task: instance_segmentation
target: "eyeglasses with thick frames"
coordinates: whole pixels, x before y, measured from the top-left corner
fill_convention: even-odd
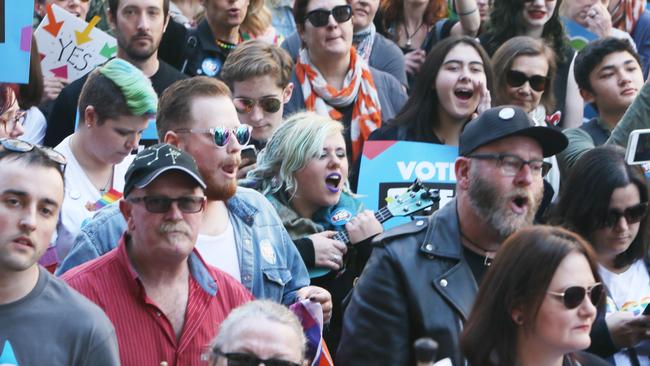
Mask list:
[[[635,205],[627,208],[622,211],[617,209],[609,209],[605,218],[604,225],[605,227],[612,228],[620,221],[621,217],[624,217],[628,225],[640,222],[644,218],[647,213],[648,206],[648,202],[642,202]]]
[[[581,286],[572,286],[567,288],[561,293],[558,292],[546,291],[551,295],[561,299],[564,305],[568,309],[574,309],[581,305],[586,295],[588,295],[591,302],[595,307],[600,303],[603,293],[603,287],[602,283],[596,283],[586,288]]]
[[[146,210],[151,213],[158,213],[156,214],[166,213],[170,210],[172,203],[176,201],[178,209],[184,213],[196,213],[203,210],[206,202],[206,197],[202,196],[184,196],[176,198],[171,198],[163,196],[144,196],[140,197],[127,198],[127,201],[133,203],[138,204],[143,202]]]
[[[507,84],[512,87],[519,87],[528,82],[532,89],[538,92],[542,92],[545,90],[548,79],[546,76],[539,75],[535,75],[529,76],[522,72],[514,70],[507,71],[506,80]]]
[[[222,357],[226,358],[227,362],[227,366],[258,366],[263,363],[266,366],[300,366],[300,364],[289,361],[282,360],[276,359],[261,359],[254,355],[245,353],[224,353],[217,349],[218,348],[213,348],[212,352],[216,355]]]
[[[256,104],[260,106],[264,112],[269,113],[274,113],[278,112],[282,104],[281,98],[270,96],[268,97],[264,97],[256,100],[251,98],[239,97],[233,98],[233,102],[238,113],[242,114],[246,114],[251,113]]]
[[[322,27],[326,26],[329,22],[330,13],[334,18],[337,23],[342,23],[346,22],[351,19],[352,13],[352,9],[350,5],[340,5],[335,7],[330,10],[320,9],[316,9],[308,12],[304,19],[307,20],[315,27]]]
[[[509,154],[486,154],[475,154],[468,156],[469,158],[483,160],[496,160],[498,165],[505,176],[515,176],[520,172],[524,165],[529,165],[532,174],[538,176],[545,177],[552,166],[551,163],[540,160],[525,160],[515,155]]]
[[[175,132],[184,133],[208,133],[212,135],[215,143],[217,146],[222,148],[227,146],[230,140],[231,135],[234,134],[238,143],[242,146],[247,145],[250,140],[251,136],[252,127],[245,124],[243,124],[233,129],[228,129],[224,127],[220,127],[204,129],[176,129]]]
[[[30,152],[36,149],[41,152],[45,155],[52,161],[59,165],[59,168],[64,174],[67,161],[64,155],[57,151],[53,149],[48,147],[40,146],[18,139],[4,138],[5,139],[0,139],[0,143],[5,150],[17,153],[25,153]]]

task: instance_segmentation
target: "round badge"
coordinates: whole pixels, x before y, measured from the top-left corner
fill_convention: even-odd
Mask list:
[[[270,264],[274,265],[276,262],[276,255],[272,245],[268,239],[263,239],[260,243],[260,248],[261,254],[264,260]]]
[[[204,75],[211,77],[217,75],[220,70],[221,66],[221,61],[215,58],[207,58],[202,61],[201,69]]]
[[[504,120],[508,120],[513,118],[515,114],[515,110],[513,108],[507,107],[499,111],[499,117]]]
[[[70,190],[69,193],[69,197],[74,200],[76,200],[80,198],[81,197],[81,193],[79,191],[75,190]]]
[[[349,222],[352,217],[352,213],[348,210],[344,208],[339,208],[332,213],[330,217],[330,223],[335,226],[343,226],[348,222]]]

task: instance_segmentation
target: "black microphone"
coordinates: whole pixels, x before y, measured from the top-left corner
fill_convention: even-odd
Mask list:
[[[417,362],[417,366],[429,366],[433,365],[435,360],[438,349],[438,344],[433,339],[429,338],[420,338],[415,341],[414,345],[415,351],[415,357]]]

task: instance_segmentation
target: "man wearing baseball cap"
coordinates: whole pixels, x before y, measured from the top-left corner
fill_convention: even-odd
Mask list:
[[[194,249],[206,202],[205,191],[206,186],[193,158],[188,154],[168,144],[157,144],[140,152],[129,167],[125,177],[124,199],[120,201],[120,210],[127,223],[127,228],[117,247],[106,254],[71,270],[62,277],[67,283],[102,308],[115,326],[122,365],[158,365],[164,362],[169,365],[200,365],[204,347],[215,336],[221,322],[232,309],[252,299],[250,293],[236,280],[213,267],[206,265]]]
[[[501,242],[516,230],[532,224],[543,193],[543,178],[550,166],[543,159],[559,152],[567,146],[567,139],[561,132],[545,127],[536,127],[523,110],[518,107],[505,106],[489,109],[466,125],[460,136],[459,156],[455,162],[456,198],[427,219],[416,220],[388,231],[376,238],[379,245],[375,247],[365,269],[356,286],[344,317],[343,332],[336,360],[337,366],[389,364],[394,365],[416,364],[412,345],[419,337],[430,337],[439,343],[438,359],[450,358],[454,365],[462,364],[459,346],[460,330],[469,313],[482,277],[492,260]]]

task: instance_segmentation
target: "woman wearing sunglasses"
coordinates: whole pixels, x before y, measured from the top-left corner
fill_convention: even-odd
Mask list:
[[[296,0],[294,6],[294,15],[303,46],[300,52],[292,78],[295,87],[289,103],[285,106],[284,115],[287,116],[300,110],[306,109],[342,122],[346,128],[345,137],[347,149],[353,159],[360,155],[363,143],[372,131],[381,126],[382,120],[392,118],[405,101],[406,96],[400,83],[389,74],[369,67],[352,46],[352,8],[343,0]]]
[[[555,98],[552,90],[556,73],[555,52],[541,40],[526,36],[518,36],[507,41],[498,48],[491,60],[494,68],[495,84],[492,95],[494,105],[518,105],[526,111],[537,126],[546,126],[548,121],[561,113],[555,114]],[[558,196],[560,184],[560,174],[556,158],[555,156],[544,159],[553,165],[545,179],[553,189],[553,195],[547,194],[545,203],[542,207],[547,207],[549,200]]]
[[[324,333],[330,351],[335,350],[340,334],[342,317],[341,302],[351,289],[355,278],[359,275],[370,253],[370,239],[384,229],[371,211],[363,210],[361,202],[351,194],[347,183],[348,165],[342,125],[327,117],[310,112],[303,112],[290,117],[277,129],[258,157],[257,168],[248,174],[248,184],[255,187],[265,195],[276,209],[287,231],[298,247],[312,278],[312,284],[323,287],[331,293],[333,305],[332,317],[329,329]],[[341,241],[332,239],[336,231],[347,230],[351,246],[347,247]],[[315,277],[315,267],[324,267],[332,271],[320,277]]]
[[[562,228],[546,226],[536,226],[516,232],[503,243],[494,262],[481,283],[473,309],[466,323],[461,339],[461,348],[470,366],[539,366],[608,365],[593,355],[577,352],[590,346],[590,329],[602,299],[603,289],[593,251],[584,239]]]
[[[596,252],[599,264],[599,272],[608,290],[606,314],[606,321],[597,320],[593,335],[593,351],[605,357],[617,352],[614,356],[617,365],[639,365],[638,360],[647,362],[650,351],[650,343],[638,341],[649,338],[645,333],[650,329],[648,317],[640,316],[650,299],[650,279],[647,259],[648,245],[648,218],[647,213],[649,196],[646,178],[640,166],[630,166],[625,163],[623,148],[604,144],[591,150],[579,159],[564,182],[553,223],[562,225],[588,239]]]

